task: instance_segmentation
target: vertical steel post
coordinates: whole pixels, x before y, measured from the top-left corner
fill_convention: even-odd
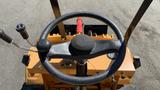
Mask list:
[[[61,14],[58,2],[57,0],[50,0],[50,1],[52,8],[55,18],[57,18],[61,16]],[[61,38],[65,38],[66,34],[65,36],[65,28],[63,23],[62,22],[58,24],[58,28],[61,36],[63,37]]]
[[[127,30],[124,37],[125,37],[125,43],[127,44],[130,37],[135,28],[139,22],[146,11],[152,2],[154,0],[144,0],[136,15],[135,16]]]

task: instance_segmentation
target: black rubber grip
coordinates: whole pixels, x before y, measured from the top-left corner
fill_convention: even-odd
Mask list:
[[[28,33],[27,32],[24,24],[19,24],[16,26],[16,30],[20,33],[23,38],[24,39],[28,39],[29,37]]]
[[[7,42],[7,43],[11,43],[12,42],[12,38],[10,37],[6,34],[5,33],[3,30],[0,30],[0,38]]]

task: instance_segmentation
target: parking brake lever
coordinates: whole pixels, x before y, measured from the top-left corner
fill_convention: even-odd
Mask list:
[[[22,24],[18,24],[16,27],[16,31],[20,33],[20,34],[23,38],[24,39],[28,42],[27,43],[31,45],[31,46],[35,46],[28,40],[29,36],[28,33],[27,33],[25,25],[21,23]]]

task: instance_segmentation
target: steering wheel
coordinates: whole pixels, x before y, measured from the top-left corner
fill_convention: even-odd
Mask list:
[[[64,15],[63,15],[60,17],[51,22],[44,30],[41,35],[40,38],[39,42],[37,44],[38,51],[40,59],[41,62],[45,69],[52,75],[58,79],[66,83],[76,85],[82,85],[95,84],[101,81],[114,74],[118,69],[122,63],[124,59],[126,51],[126,46],[124,43],[124,38],[121,32],[115,24],[110,20],[96,14],[91,13],[87,12],[73,12],[75,13],[71,13]],[[58,44],[53,45],[49,42],[47,41],[47,37],[50,32],[55,28],[57,24],[65,20],[70,19],[76,17],[80,17],[78,16],[84,17],[88,17],[93,18],[99,20],[103,22],[112,28],[118,39],[119,40],[95,40],[88,36],[83,34],[77,35],[70,41]],[[115,52],[117,53],[117,57],[113,63],[110,68],[105,71],[92,76],[86,76],[84,77],[67,75],[63,73],[58,70],[52,65],[48,61],[52,58],[62,58],[76,60],[77,60],[77,62],[84,64],[84,60],[92,58],[109,53],[111,53]]]

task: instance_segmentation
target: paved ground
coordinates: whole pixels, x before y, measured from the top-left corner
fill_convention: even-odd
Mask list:
[[[160,0],[154,0],[151,6],[148,10],[136,29],[131,38],[129,44],[129,46],[135,55],[141,56],[142,64],[142,68],[138,69],[135,75],[133,80],[133,84],[129,85],[121,90],[158,90],[160,87],[160,67],[159,62],[160,54],[159,56],[160,50],[160,30],[159,32],[160,24]],[[36,39],[40,34],[45,27],[53,18],[51,7],[48,0],[0,0],[0,28],[4,29],[6,33],[14,38],[16,42],[27,47],[29,47],[22,39],[19,34],[15,31],[15,27],[17,23],[25,23],[27,27],[28,32],[30,33],[31,41],[35,43]],[[112,20],[118,25],[123,32],[125,32],[133,16],[143,0],[87,0],[60,0],[61,10],[62,8],[62,14],[69,12],[76,11],[89,11],[97,13],[101,15],[109,17]],[[21,63],[22,56],[25,52],[7,44],[1,40],[0,41],[0,79],[0,90],[20,90],[23,84],[24,80],[24,67]]]

